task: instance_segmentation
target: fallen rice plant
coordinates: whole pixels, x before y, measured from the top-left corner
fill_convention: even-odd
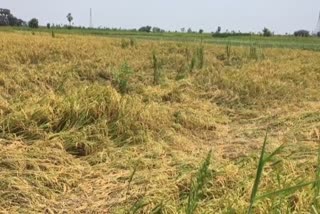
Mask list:
[[[136,44],[135,38],[127,39],[122,49],[121,39],[60,34],[53,39],[51,29],[49,33],[13,32],[2,32],[0,36],[0,213],[127,213],[246,213],[250,204],[249,213],[319,213],[319,149],[318,140],[320,124],[319,63],[320,53],[308,51],[264,48],[262,58],[259,48],[250,50],[253,60],[249,60],[250,49],[235,46],[211,45],[204,41],[202,44],[141,40]],[[210,175],[208,157],[199,170],[198,164],[203,156],[212,149],[215,168],[214,180]],[[269,125],[268,142],[261,148],[260,144],[265,138],[265,128]],[[190,175],[197,174],[190,187]],[[177,79],[177,71],[182,75]],[[285,147],[276,148],[285,143]],[[258,168],[259,152],[261,156]]]

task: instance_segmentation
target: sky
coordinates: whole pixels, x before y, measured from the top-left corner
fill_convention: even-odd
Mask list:
[[[51,0],[29,0],[25,1],[19,0],[0,0],[0,8],[10,9],[12,14],[25,20],[29,20],[34,17],[39,19],[40,25],[45,25],[48,23],[63,24],[67,24],[66,15],[70,12],[74,18],[74,25],[89,26],[89,12],[91,7],[93,12],[93,23],[94,27],[112,27],[129,29],[136,28],[147,25],[160,27],[162,29],[174,31],[183,28],[195,30],[203,29],[207,32],[215,32],[218,26],[222,26],[222,31],[230,30],[245,32],[260,32],[265,26],[277,34],[291,33],[297,30],[304,29],[311,31],[315,29],[319,17],[320,7],[320,0],[89,0]]]

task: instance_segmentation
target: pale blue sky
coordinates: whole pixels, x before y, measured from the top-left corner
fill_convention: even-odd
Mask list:
[[[158,26],[168,30],[179,30],[183,27],[187,28],[190,27],[194,30],[203,29],[208,32],[215,31],[219,25],[224,32],[226,29],[245,32],[252,31],[256,32],[261,30],[265,26],[278,33],[292,32],[299,29],[314,30],[319,15],[320,7],[320,0],[112,0],[92,0],[88,1],[80,0],[22,0],[1,0],[0,4],[0,8],[6,8],[11,9],[13,14],[22,19],[28,20],[34,17],[38,18],[41,24],[52,23],[67,24],[66,16],[69,11],[73,14],[75,25],[89,26],[89,8],[93,8],[93,22],[95,27],[101,26],[129,28],[138,28],[144,25]]]

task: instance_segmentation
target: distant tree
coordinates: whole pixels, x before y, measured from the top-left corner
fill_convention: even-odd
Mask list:
[[[271,37],[272,36],[272,32],[267,28],[264,28],[262,32],[263,32],[263,36],[267,37]]]
[[[20,26],[25,25],[25,22],[23,20],[16,18],[12,13],[11,15],[10,10],[6,9],[1,9],[0,20],[0,26],[9,26],[7,25],[14,26]]]
[[[33,18],[28,22],[28,26],[31,28],[38,28],[39,27],[39,23],[38,19],[34,18]]]
[[[27,22],[23,21],[25,20],[19,19],[18,20],[18,26],[27,26]]]
[[[18,19],[14,16],[11,14],[9,15],[8,16],[9,25],[11,26],[17,26],[18,24]]]
[[[317,36],[320,37],[320,32],[319,33],[318,31]]]
[[[221,31],[221,27],[219,25],[216,32],[218,35]]]
[[[160,33],[161,31],[162,30],[158,27],[153,27],[152,30],[153,33]]]
[[[73,21],[73,17],[71,13],[68,13],[66,17],[69,23],[69,28],[71,28],[71,22]]]
[[[7,17],[5,16],[0,16],[0,26],[5,26],[9,25],[9,21]]]
[[[185,32],[185,28],[181,28],[181,32],[184,33]]]
[[[294,36],[299,37],[309,37],[310,36],[310,32],[306,30],[301,30],[294,32]]]
[[[47,28],[50,29],[51,28],[51,24],[49,23],[47,23]]]
[[[188,28],[187,32],[190,33],[192,33],[193,32],[191,28]]]
[[[150,26],[144,26],[140,28],[139,29],[140,32],[145,32],[150,33],[152,29],[152,27]]]
[[[201,29],[199,30],[199,34],[201,34],[205,31],[202,29]]]

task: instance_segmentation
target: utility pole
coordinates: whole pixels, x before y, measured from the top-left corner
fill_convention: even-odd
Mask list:
[[[318,35],[320,32],[320,14],[319,12],[319,16],[318,20],[314,33],[314,35]]]
[[[93,28],[92,14],[92,8],[90,8],[90,23],[89,27],[92,28]]]

